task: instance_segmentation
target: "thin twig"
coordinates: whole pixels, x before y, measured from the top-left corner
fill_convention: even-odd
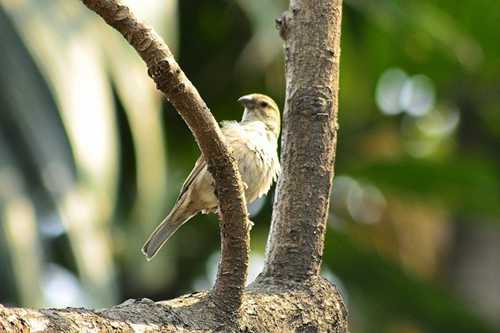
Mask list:
[[[226,313],[233,315],[237,313],[241,305],[241,300],[247,274],[249,243],[248,220],[243,188],[237,165],[224,141],[222,133],[217,123],[199,93],[180,68],[168,47],[152,28],[139,21],[129,8],[116,0],[81,0],[87,7],[97,13],[111,26],[120,32],[146,63],[149,75],[155,82],[158,88],[175,108],[189,126],[207,162],[209,170],[215,180],[221,219],[221,236],[222,250],[217,279],[212,293],[216,305]]]

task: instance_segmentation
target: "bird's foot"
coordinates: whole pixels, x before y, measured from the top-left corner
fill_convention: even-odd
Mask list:
[[[249,218],[248,220],[248,231],[251,231],[254,225],[254,224]]]

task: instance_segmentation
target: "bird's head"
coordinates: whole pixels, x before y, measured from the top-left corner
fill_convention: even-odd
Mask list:
[[[243,122],[248,121],[262,121],[270,131],[278,137],[280,132],[280,115],[279,108],[272,98],[262,94],[250,94],[240,97],[238,100],[245,108],[242,120]]]

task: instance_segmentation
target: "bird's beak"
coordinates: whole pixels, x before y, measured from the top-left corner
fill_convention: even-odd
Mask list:
[[[246,95],[241,97],[238,99],[238,103],[239,102],[245,106],[249,104],[249,103],[253,101],[253,99],[250,95]]]

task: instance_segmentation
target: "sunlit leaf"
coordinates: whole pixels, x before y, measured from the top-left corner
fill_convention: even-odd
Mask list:
[[[28,306],[35,307],[39,307],[43,305],[42,289],[39,278],[42,274],[43,270],[41,256],[40,257],[41,245],[40,240],[38,235],[34,208],[30,201],[26,198],[19,196],[7,201],[4,210],[4,216],[0,217],[3,221],[3,225],[10,250],[14,271],[22,302]]]

